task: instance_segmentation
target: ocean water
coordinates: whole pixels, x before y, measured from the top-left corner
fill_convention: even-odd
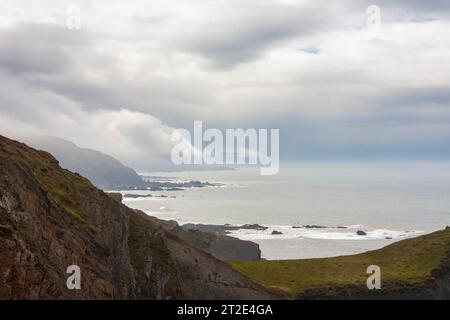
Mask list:
[[[216,187],[193,188],[182,191],[124,191],[123,193],[166,195],[167,199],[158,197],[134,199],[124,198],[125,204],[162,219],[175,220],[180,223],[230,224],[237,225],[258,223],[269,228],[265,231],[239,230],[229,234],[242,239],[254,241],[260,244],[263,258],[276,259],[313,258],[353,254],[380,248],[396,241],[441,229],[450,224],[450,162],[413,162],[409,163],[391,162],[372,163],[320,163],[282,164],[278,176],[261,176],[257,167],[243,167],[235,170],[176,172],[152,172],[145,175],[160,176],[172,181],[200,180],[224,184]],[[304,225],[319,225],[327,228],[293,228]],[[366,236],[356,235],[357,230],[367,232]],[[280,231],[282,235],[272,235],[273,230]]]

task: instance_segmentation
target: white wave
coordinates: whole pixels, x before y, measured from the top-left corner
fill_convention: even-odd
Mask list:
[[[130,198],[126,197],[122,199],[123,202],[127,202],[146,201],[152,201],[165,200],[163,201],[177,199],[171,196],[162,197],[160,196],[154,196],[152,197],[148,197]]]
[[[150,216],[156,217],[158,218],[162,218],[164,219],[168,217],[166,216],[173,216],[178,214],[179,212],[175,210],[165,207],[159,207],[161,208],[153,209],[149,209],[141,210],[145,213]],[[185,219],[177,219],[177,223],[183,220]]]
[[[359,224],[356,224],[352,225],[346,225],[343,227],[350,229],[355,229],[360,228],[358,229],[364,228],[364,226]]]
[[[160,198],[152,197],[142,197],[138,198],[123,198],[122,201],[125,202],[132,202],[145,201],[149,201],[149,200],[151,201],[159,199]]]
[[[415,236],[423,232],[421,231],[404,231],[384,229],[379,229],[369,230],[359,225],[357,228],[303,228],[292,228],[291,226],[279,225],[270,225],[267,230],[250,230],[244,229],[234,230],[229,233],[229,235],[244,240],[274,240],[279,239],[281,240],[303,238],[329,240],[355,240],[359,241],[370,240],[378,240],[389,239],[396,240]],[[357,235],[358,230],[364,231],[367,235]],[[281,232],[283,234],[272,234],[273,231]]]

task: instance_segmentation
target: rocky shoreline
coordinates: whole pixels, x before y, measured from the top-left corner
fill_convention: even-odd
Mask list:
[[[249,230],[262,231],[267,230],[270,228],[264,225],[256,224],[249,224],[237,225],[225,224],[221,225],[207,224],[197,224],[189,223],[182,226],[185,230],[195,230],[223,235],[227,235],[233,232],[231,231],[244,230]],[[303,225],[301,226],[295,225],[292,226],[293,229],[347,229],[349,228],[344,226],[332,227],[317,225]],[[354,233],[359,236],[367,236],[366,232],[362,230],[358,230]],[[278,230],[273,230],[270,235],[281,235],[284,233]],[[393,238],[387,237],[385,239],[391,239]]]
[[[234,231],[243,229],[250,230],[266,230],[269,228],[258,224],[247,224],[239,226],[235,226],[228,224],[223,225],[201,224],[194,224],[190,223],[182,225],[183,228],[187,230],[195,230],[212,233],[220,234],[225,235],[230,233],[230,231]]]

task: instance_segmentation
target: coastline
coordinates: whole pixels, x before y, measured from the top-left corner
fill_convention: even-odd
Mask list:
[[[215,225],[222,229],[231,225],[233,230],[227,230],[226,234],[244,240],[259,243],[264,259],[291,259],[316,258],[356,254],[381,248],[400,240],[422,235],[441,229],[450,223],[447,209],[450,205],[446,190],[450,190],[446,177],[440,172],[431,171],[434,164],[381,164],[375,163],[351,164],[338,164],[302,165],[284,168],[276,177],[260,177],[254,168],[240,168],[222,171],[181,171],[176,173],[156,172],[146,174],[158,183],[162,190],[122,190],[125,204],[160,219],[177,221],[181,225],[192,224]],[[240,229],[235,227],[256,224],[267,228],[263,230]],[[197,181],[204,186],[182,188],[183,183]],[[225,230],[211,230],[222,234]],[[366,235],[358,235],[360,230]],[[356,171],[358,175],[349,175]]]
[[[283,259],[300,259],[334,257],[363,253],[369,251],[379,249],[398,241],[422,235],[429,232],[410,230],[403,231],[384,229],[371,229],[361,225],[338,226],[308,225],[289,225],[243,224],[202,224],[183,220],[177,221],[184,230],[195,230],[208,233],[231,237],[244,241],[252,242],[259,245],[261,252],[261,257],[268,260]],[[174,200],[177,196],[161,194],[150,197],[141,195],[136,199],[130,198],[123,201],[125,205],[135,209],[144,201],[153,201],[157,203],[162,200]],[[161,205],[159,213],[146,211],[147,215],[170,221],[170,209]],[[365,234],[357,234],[361,231]]]

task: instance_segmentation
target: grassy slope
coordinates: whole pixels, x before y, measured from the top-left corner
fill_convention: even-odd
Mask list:
[[[49,194],[51,198],[58,206],[66,211],[74,218],[80,221],[84,222],[85,215],[81,206],[81,200],[79,190],[86,189],[92,193],[95,189],[88,180],[78,175],[59,167],[57,160],[47,152],[35,150],[21,143],[0,137],[0,149],[1,155],[13,160],[21,167],[24,172],[31,172],[33,176],[44,190]]]
[[[367,278],[366,270],[369,265],[378,265],[381,269],[382,282],[384,291],[407,289],[418,289],[425,285],[432,277],[431,271],[439,267],[450,250],[450,229],[398,242],[381,249],[356,255],[331,258],[297,260],[247,261],[231,262],[233,267],[253,280],[267,287],[286,292],[288,294],[300,293],[305,290],[344,286],[348,285],[365,286]]]

